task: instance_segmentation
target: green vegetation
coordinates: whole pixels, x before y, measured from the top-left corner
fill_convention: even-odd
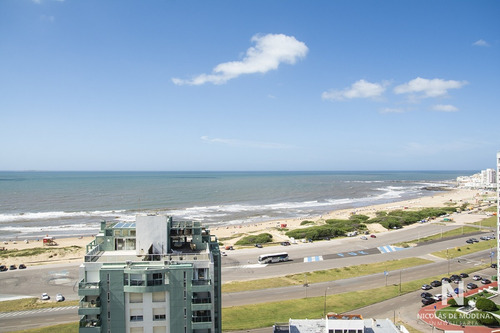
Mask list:
[[[422,220],[426,219],[440,216],[448,214],[455,211],[457,209],[454,207],[444,207],[440,208],[424,208],[420,210],[416,211],[402,210],[397,210],[386,212],[381,211],[377,213],[375,218],[367,220],[366,223],[378,223],[388,229],[399,228],[403,226],[413,224]]]
[[[493,217],[489,217],[477,222],[471,223],[475,225],[479,225],[482,227],[496,227],[497,223],[497,217],[495,216],[491,216]]]
[[[497,306],[494,302],[489,299],[485,298],[478,298],[476,301],[476,307],[478,310],[487,311],[494,311],[498,310]]]
[[[71,323],[63,324],[39,328],[25,330],[13,331],[10,333],[50,333],[57,332],[74,333],[78,333],[79,331],[79,324],[78,322],[75,322]]]
[[[360,216],[354,215],[348,220],[336,219],[332,219],[326,220],[324,225],[316,226],[305,228],[297,229],[289,231],[285,234],[289,237],[292,237],[298,239],[304,238],[308,239],[317,240],[323,239],[327,237],[336,237],[345,236],[349,232],[361,230],[366,230],[366,225],[360,222]]]
[[[247,245],[260,244],[272,242],[272,235],[268,233],[261,233],[263,234],[245,236],[236,242],[235,245]]]
[[[496,239],[492,239],[494,240],[482,241],[478,243],[468,244],[464,244],[464,246],[452,248],[431,253],[431,254],[445,259],[450,258],[450,259],[462,256],[468,254],[496,247]]]
[[[68,247],[57,248],[51,247],[39,247],[27,249],[19,250],[15,250],[15,249],[0,251],[0,258],[24,257],[34,256],[47,253],[55,255],[59,254],[68,253],[76,253],[83,248],[79,246],[70,246]]]
[[[25,299],[20,299],[0,302],[0,307],[2,310],[2,312],[7,312],[29,310],[47,308],[61,307],[72,306],[78,305],[79,302],[75,300],[76,301],[52,302],[54,301],[41,301],[36,298],[23,298]]]
[[[305,220],[301,222],[300,225],[302,225],[315,224],[315,222],[313,221]]]
[[[456,236],[460,235],[464,235],[472,233],[477,233],[479,228],[467,226],[465,227],[453,229],[442,233],[440,233],[433,235],[401,243],[396,243],[392,245],[399,246],[404,246],[404,244],[412,243],[419,244],[438,239],[442,239]]]
[[[222,308],[222,323],[224,331],[251,329],[271,326],[277,322],[288,322],[289,318],[321,318],[323,315],[325,297],[321,296],[320,297],[296,299],[286,301]],[[326,306],[327,312],[332,312],[341,313],[350,311],[396,297],[400,294],[404,294],[421,289],[421,285],[431,280],[436,280],[441,278],[441,276],[434,276],[408,282],[402,283],[401,288],[397,285],[394,285],[361,291],[350,292],[332,295],[326,297]],[[479,270],[481,266],[451,273],[452,274],[458,274],[462,272],[469,273]]]
[[[285,276],[266,279],[261,279],[245,281],[236,281],[227,283],[222,286],[223,293],[273,288],[304,284],[307,277],[307,283],[315,283],[338,280],[379,273],[386,271],[392,271],[427,264],[433,262],[428,260],[419,258],[408,258],[397,260],[353,266],[310,272],[303,274],[294,274]]]
[[[485,209],[484,211],[491,212],[497,212],[497,206],[495,205],[496,206],[492,206]]]

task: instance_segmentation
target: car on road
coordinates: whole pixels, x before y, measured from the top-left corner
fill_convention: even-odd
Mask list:
[[[4,265],[0,265],[0,270],[1,272],[6,271],[9,269]]]
[[[490,265],[490,267],[496,269],[498,267],[496,263],[494,263]]]
[[[428,305],[432,304],[436,302],[436,300],[432,298],[424,298],[420,301],[424,304],[422,305]]]
[[[468,239],[467,238],[466,243],[471,244],[473,244],[474,243],[472,239]]]
[[[482,280],[482,277],[479,275],[474,275],[472,279],[476,281],[478,281]]]
[[[26,269],[26,265],[24,264],[20,264],[18,268],[21,269]]]
[[[440,281],[436,280],[433,281],[429,284],[433,287],[438,287],[442,285],[442,283]]]
[[[425,284],[423,285],[422,285],[421,289],[424,290],[428,290],[432,289],[432,286],[428,285],[429,284]]]
[[[9,266],[9,269],[12,270],[16,270],[17,268],[18,267],[14,264],[13,264]]]
[[[461,273],[458,275],[462,278],[466,278],[470,276],[466,273]]]
[[[367,237],[365,236],[361,236],[360,239],[365,240],[367,240]]]
[[[478,288],[477,284],[471,282],[467,284],[467,289],[476,289]]]
[[[450,283],[451,281],[451,279],[446,277],[443,277],[441,280],[441,282],[446,282]]]
[[[489,279],[483,278],[481,281],[482,284],[490,284],[491,282]]]
[[[450,276],[451,281],[455,282],[453,283],[458,283],[463,279],[458,275],[454,275]]]
[[[222,251],[221,254],[223,256],[227,256],[226,252]]]
[[[437,294],[432,297],[432,298],[437,301],[441,301],[443,297],[442,298],[442,294]]]
[[[41,300],[50,300],[50,296],[46,293],[43,293],[41,296]]]
[[[282,247],[283,246],[287,246],[291,245],[290,242],[286,241],[285,242],[281,242]]]
[[[428,292],[424,292],[422,293],[421,294],[421,298],[431,298],[432,296],[432,294]]]
[[[65,300],[65,297],[60,293],[59,292],[56,296],[56,300],[57,302],[61,302]]]
[[[369,236],[372,238],[376,238],[376,235],[372,234]]]
[[[260,244],[255,244],[255,247],[260,248],[262,248],[262,245]]]

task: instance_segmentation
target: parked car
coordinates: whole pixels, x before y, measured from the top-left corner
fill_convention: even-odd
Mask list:
[[[454,290],[455,294],[457,294],[458,295],[463,293],[464,291],[458,288],[455,288]]]
[[[0,265],[0,270],[1,272],[6,271],[9,269],[4,265]]]
[[[451,279],[446,277],[443,277],[441,280],[441,282],[446,282],[450,283],[451,281]]]
[[[432,286],[428,285],[429,284],[425,284],[423,285],[422,285],[421,289],[424,290],[428,290],[432,289]]]
[[[255,247],[260,248],[262,248],[262,245],[260,244],[255,244]]]
[[[365,236],[361,236],[360,239],[365,240],[367,240],[367,237]]]
[[[12,270],[16,270],[17,268],[18,267],[14,264],[13,264],[9,266],[9,269]]]
[[[372,234],[369,236],[372,238],[376,238],[376,235]]]
[[[431,298],[432,296],[432,294],[428,292],[424,292],[422,293],[421,294],[421,298]]]
[[[50,300],[50,296],[46,293],[43,293],[41,296],[41,300]]]
[[[475,238],[471,238],[471,240],[475,243],[480,241]]]
[[[424,298],[420,301],[422,301],[423,305],[428,305],[432,304],[436,302],[435,299],[431,298]]]
[[[477,284],[471,282],[467,284],[467,288],[470,289],[476,289],[478,288]]]
[[[482,280],[482,277],[478,275],[474,275],[472,279],[476,281]]]
[[[437,301],[441,301],[442,299],[442,294],[437,294],[432,297],[432,298]]]
[[[58,293],[56,296],[56,300],[57,302],[61,302],[65,300],[65,298],[62,294]]]
[[[490,265],[490,267],[496,269],[497,268],[497,264],[495,263],[494,263]]]
[[[290,244],[290,242],[286,241],[284,242],[282,242],[281,245],[284,246],[289,246]]]
[[[480,240],[489,240],[490,239],[489,236],[482,236],[481,235]]]
[[[226,252],[222,251],[221,254],[221,256],[227,256]]]
[[[472,239],[468,239],[467,238],[466,243],[471,244],[475,243],[474,242]]]
[[[458,275],[462,278],[466,278],[470,276],[466,273],[461,273]]]
[[[442,283],[440,282],[441,281],[435,280],[430,283],[432,287],[438,287],[442,285]]]
[[[18,268],[21,269],[26,269],[26,265],[24,264],[20,264]]]
[[[489,279],[483,278],[481,281],[482,284],[490,284],[491,282]]]

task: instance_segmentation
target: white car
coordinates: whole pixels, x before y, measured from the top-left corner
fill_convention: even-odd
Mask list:
[[[61,294],[60,293],[56,295],[56,300],[57,302],[61,302],[65,300],[65,297]]]
[[[360,239],[365,240],[367,240],[367,237],[365,236],[361,236]]]
[[[47,293],[43,293],[41,296],[41,300],[49,300],[50,298],[50,297]]]

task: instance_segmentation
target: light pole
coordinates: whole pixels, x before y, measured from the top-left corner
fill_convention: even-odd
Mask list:
[[[447,254],[448,268],[448,275],[450,275],[450,263],[449,254],[448,252],[449,248],[447,248]]]
[[[326,300],[327,290],[331,287],[327,287],[325,290],[324,297],[324,316],[326,316]]]

